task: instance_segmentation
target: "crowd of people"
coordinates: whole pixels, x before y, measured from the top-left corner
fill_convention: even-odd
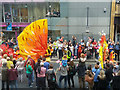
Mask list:
[[[33,86],[34,81],[36,84],[37,90],[48,88],[51,90],[55,89],[66,88],[75,88],[75,82],[74,78],[77,74],[78,78],[79,88],[85,88],[87,87],[85,83],[87,81],[89,90],[98,90],[102,89],[106,90],[115,89],[120,89],[119,83],[120,85],[120,71],[119,52],[120,46],[118,41],[116,44],[110,40],[107,41],[108,45],[109,52],[110,54],[113,50],[116,54],[115,55],[114,62],[109,60],[109,54],[108,57],[104,62],[104,68],[102,68],[100,63],[98,59],[99,59],[99,48],[100,44],[98,40],[98,43],[94,38],[88,37],[88,40],[85,44],[84,40],[81,40],[81,42],[77,42],[76,37],[72,35],[72,40],[66,41],[68,40],[64,40],[64,37],[62,37],[58,40],[52,41],[51,37],[50,39],[49,37],[48,43],[47,56],[40,56],[36,63],[33,59],[32,59],[30,55],[28,55],[27,60],[23,60],[23,58],[21,57],[17,59],[19,60],[15,60],[12,55],[8,56],[7,54],[2,55],[2,50],[0,50],[0,62],[2,81],[2,90],[5,90],[6,87],[9,90],[9,88],[12,90],[13,88],[17,89],[18,87],[18,81],[22,83],[24,82],[23,79],[24,74],[25,74],[28,80],[28,87],[30,88],[34,87]],[[56,57],[57,55],[60,61],[59,64],[59,68],[55,70],[53,64],[49,61],[51,60],[45,59],[48,57],[53,58],[51,57]],[[6,41],[5,40],[0,43],[3,44],[9,44],[9,46],[15,50],[19,49],[17,45],[13,41],[13,39]],[[86,65],[86,60],[90,58],[90,59],[94,59],[94,56],[96,59],[96,63],[92,68],[92,65]],[[78,61],[80,62],[77,64],[74,63],[74,59]],[[64,87],[62,87],[62,83],[61,83],[64,78]],[[57,73],[60,72],[60,77],[58,77],[56,73]],[[46,82],[47,79],[47,84]]]

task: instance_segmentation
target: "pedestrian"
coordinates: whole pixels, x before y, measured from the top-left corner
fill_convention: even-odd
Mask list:
[[[2,60],[2,64],[5,62],[7,62],[7,54],[4,54],[2,59],[0,60]]]
[[[8,69],[11,69],[11,65],[14,63],[11,61],[10,62],[10,57],[7,57],[7,65]]]
[[[6,84],[6,89],[9,90],[9,85],[8,72],[7,62],[4,62],[2,68],[2,90],[5,90],[5,86]]]
[[[30,57],[32,56],[28,55],[28,59],[25,61],[24,66],[25,68],[26,66],[28,61],[30,61],[30,64],[32,68],[32,84],[34,81],[34,71],[35,61]]]
[[[41,90],[39,89],[42,88],[42,90],[44,90],[46,86],[46,77],[45,79],[46,75],[45,76],[46,72],[46,68],[44,66],[44,62],[43,64],[41,61],[40,66],[39,65],[36,71],[37,73],[37,90]]]
[[[118,41],[117,44],[115,46],[115,54],[116,52],[115,56],[115,60],[117,60],[117,57],[119,62],[119,57],[120,45]],[[116,56],[116,54],[117,54],[117,55]]]
[[[113,71],[111,67],[110,68],[110,64],[106,64],[106,69],[105,73],[107,81],[107,89],[110,89],[110,83],[113,78]]]
[[[74,51],[74,58],[77,59],[78,57],[78,43],[76,43]]]
[[[68,84],[70,89],[71,87],[70,79],[72,82],[72,87],[74,87],[74,76],[76,73],[76,71],[75,66],[73,61],[70,61],[69,64],[68,77]]]
[[[65,54],[62,59],[62,65],[60,65],[59,69],[60,73],[59,84],[60,89],[61,87],[61,82],[64,78],[64,88],[67,88],[67,78],[69,67],[68,69],[67,60],[67,56]]]
[[[59,59],[62,59],[63,53],[62,49],[63,45],[62,42],[59,41],[58,47],[59,55]]]
[[[100,71],[100,75],[98,75],[97,79],[98,77],[98,88],[96,89],[101,90],[107,90],[107,83],[106,76],[104,70],[102,70]]]
[[[22,57],[20,57],[18,62],[16,64],[16,68],[18,72],[20,82],[24,81],[23,80],[24,67],[24,62]]]
[[[99,65],[97,63],[94,68],[93,67],[92,71],[94,74],[94,83],[93,90],[97,90],[98,86],[98,78],[97,78],[100,72]]]
[[[85,56],[82,52],[81,57],[79,61],[78,68],[77,66],[78,77],[80,88],[83,88],[84,90],[85,86],[85,77],[86,65],[85,66],[86,57]]]
[[[50,62],[47,58],[46,62],[44,62],[44,66],[46,69],[47,71],[49,68]]]
[[[89,83],[88,84],[89,90],[93,90],[94,80],[93,82],[94,78],[94,74],[92,72],[92,67],[93,66],[89,65],[87,70],[86,73],[85,77],[85,81]]]
[[[17,70],[15,69],[13,64],[11,64],[11,69],[8,70],[8,73],[9,83],[11,90],[13,90],[14,87],[15,89],[16,90],[17,90],[18,86],[17,82],[18,74]]]
[[[56,79],[56,74],[54,68],[53,70],[53,65],[51,63],[50,66],[46,73],[46,75],[48,83],[49,90],[54,90],[59,87],[58,86]]]
[[[112,85],[112,90],[120,90],[120,69],[115,77],[114,75],[111,85]]]
[[[31,64],[31,62],[29,60],[26,65],[26,75],[28,79],[28,84],[30,88],[34,86],[30,85],[32,84],[32,76],[33,70]]]
[[[39,66],[40,66],[41,60],[43,58],[39,58],[41,59],[38,59],[36,63],[34,68],[36,79],[36,88],[37,86],[37,72],[36,71]]]

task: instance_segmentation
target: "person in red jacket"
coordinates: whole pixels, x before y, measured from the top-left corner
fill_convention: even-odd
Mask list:
[[[79,45],[78,52],[78,59],[80,59],[81,52],[82,50],[81,49],[81,45]]]
[[[32,56],[28,55],[28,58],[25,62],[24,67],[26,67],[28,61],[30,61],[30,64],[33,70],[32,75],[32,83],[34,80],[34,71],[35,61],[30,57]]]

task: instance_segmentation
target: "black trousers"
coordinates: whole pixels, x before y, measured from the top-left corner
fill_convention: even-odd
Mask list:
[[[2,90],[9,90],[9,81],[2,81]],[[5,88],[5,84],[6,82],[6,86]]]
[[[63,54],[62,50],[59,50],[59,59],[62,59],[63,55]]]
[[[71,86],[70,79],[72,82],[72,87],[74,87],[74,82],[73,75],[68,75],[68,84],[70,88]]]
[[[118,62],[119,60],[119,50],[115,50],[115,53],[117,53],[117,55],[115,55],[115,60],[116,60],[118,56]]]
[[[37,80],[37,90],[40,90],[41,87],[43,89],[41,90],[45,90],[46,86],[46,78],[44,77],[38,77]]]

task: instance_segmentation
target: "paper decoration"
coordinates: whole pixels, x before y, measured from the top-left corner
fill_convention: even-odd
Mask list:
[[[33,22],[23,30],[23,32],[19,35],[17,39],[18,39],[19,53],[24,57],[25,57],[26,60],[27,58],[28,57],[26,56],[31,55],[32,59],[36,61],[37,61],[37,60],[39,57],[44,55],[46,51],[47,47],[47,43],[48,31],[47,19],[40,19],[42,20],[38,20],[34,22]]]

